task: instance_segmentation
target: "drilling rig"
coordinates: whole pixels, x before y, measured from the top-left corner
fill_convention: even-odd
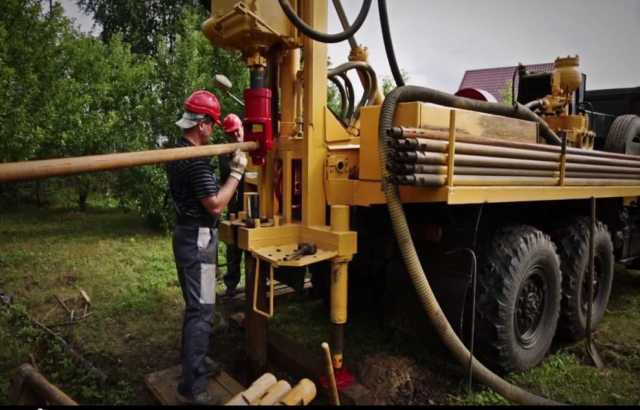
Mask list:
[[[201,30],[214,46],[241,52],[250,74],[250,86],[244,93],[245,143],[206,152],[212,156],[239,148],[251,152],[254,190],[246,195],[244,210],[220,225],[220,239],[247,251],[246,288],[250,300],[246,321],[249,364],[259,375],[267,364],[266,323],[276,314],[273,285],[276,279],[298,286],[311,271],[314,288],[324,291],[330,307],[330,345],[337,378],[350,379],[344,356],[344,334],[348,319],[348,294],[374,282],[383,284],[377,303],[384,308],[409,297],[401,283],[409,284],[442,341],[462,365],[471,364],[476,377],[513,401],[538,404],[550,402],[510,385],[492,372],[522,371],[542,362],[557,332],[573,340],[589,338],[604,314],[611,291],[614,261],[629,263],[640,255],[639,229],[640,157],[636,146],[640,140],[640,117],[625,114],[603,135],[596,135],[582,101],[584,82],[577,55],[558,58],[552,73],[519,72],[518,98],[511,104],[500,104],[460,97],[424,87],[404,85],[394,55],[385,0],[377,0],[385,49],[398,87],[383,99],[375,70],[368,64],[368,50],[354,39],[367,16],[373,0],[364,0],[357,17],[351,24],[338,0],[332,0],[345,31],[327,34],[328,0],[215,0]],[[205,155],[203,150],[171,151],[171,156],[145,152],[138,157],[107,157],[0,165],[0,182],[119,168]],[[327,44],[347,40],[352,47],[347,63],[327,68]],[[327,106],[328,82],[335,85],[342,102],[338,113]],[[348,74],[354,72],[362,87],[355,87]],[[602,149],[593,149],[598,138],[606,140]],[[487,367],[474,358],[468,347],[476,345],[475,354]]]

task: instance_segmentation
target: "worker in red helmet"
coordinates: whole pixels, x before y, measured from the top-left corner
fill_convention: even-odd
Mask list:
[[[244,252],[233,243],[227,243],[226,250],[226,258],[227,266],[226,273],[223,278],[226,287],[226,291],[222,296],[227,298],[231,298],[236,294],[236,290],[241,278],[241,265]],[[235,114],[231,113],[226,116],[223,121],[223,129],[230,142],[243,141],[244,137],[244,129],[241,119]],[[244,191],[244,181],[241,181],[234,197],[228,204],[228,210],[229,214],[238,214],[243,208],[242,200]],[[221,181],[225,181],[229,176],[231,171],[230,166],[233,160],[232,155],[220,155],[219,160]]]
[[[210,343],[214,315],[216,270],[218,241],[218,221],[224,209],[234,196],[247,164],[247,158],[244,152],[237,150],[230,161],[230,175],[223,184],[219,185],[209,158],[188,159],[171,162],[167,166],[169,186],[176,214],[176,223],[173,235],[173,250],[179,279],[185,304],[182,334],[182,380],[178,385],[178,399],[185,404],[220,404],[220,398],[211,396],[207,391],[208,377],[218,369],[206,361]],[[175,124],[183,130],[183,136],[176,147],[188,147],[208,144],[215,123],[221,126],[219,101],[215,95],[205,90],[199,90],[190,95],[184,103],[184,114]]]

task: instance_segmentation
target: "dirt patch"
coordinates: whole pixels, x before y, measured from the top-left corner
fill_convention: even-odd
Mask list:
[[[438,380],[437,376],[427,369],[419,367],[411,358],[378,353],[367,357],[358,368],[358,378],[361,383],[370,389],[373,396],[372,401],[374,405],[433,405],[446,403],[446,390]]]

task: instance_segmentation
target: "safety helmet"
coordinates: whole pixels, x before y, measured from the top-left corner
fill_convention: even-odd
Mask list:
[[[235,114],[231,113],[226,116],[223,121],[223,125],[222,126],[225,133],[232,133],[236,131],[242,127],[242,122],[239,117]]]
[[[185,100],[184,107],[187,112],[195,114],[201,114],[209,116],[215,123],[221,126],[220,116],[221,112],[220,104],[218,98],[212,93],[206,90],[199,90],[194,92]]]

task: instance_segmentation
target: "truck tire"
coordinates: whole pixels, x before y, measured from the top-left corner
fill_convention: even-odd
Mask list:
[[[478,277],[479,289],[477,304],[478,335],[476,339],[479,349],[479,355],[490,367],[502,372],[523,371],[533,367],[541,362],[550,348],[555,332],[560,311],[561,295],[561,284],[560,261],[554,245],[549,237],[531,226],[522,225],[499,229],[494,235],[483,254]]]
[[[632,155],[640,155],[640,117],[633,115],[623,115],[617,117],[613,122],[610,128],[604,144],[604,150],[609,152],[629,154]]]
[[[557,246],[561,261],[561,267],[563,278],[562,301],[562,308],[558,328],[559,334],[574,341],[584,338],[586,334],[586,328],[588,289],[587,273],[589,266],[589,244],[590,218],[580,217],[564,228],[552,233],[552,237]],[[612,286],[614,267],[613,243],[610,235],[605,225],[597,221],[595,229],[595,258],[594,263],[595,273],[592,312],[592,330],[596,329],[604,314],[609,300]]]

